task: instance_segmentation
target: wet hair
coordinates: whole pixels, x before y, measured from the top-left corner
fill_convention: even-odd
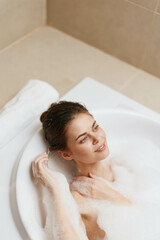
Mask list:
[[[42,113],[40,117],[40,121],[42,122],[42,125],[44,133],[45,138],[49,146],[49,150],[51,151],[58,150],[67,150],[67,138],[66,133],[67,127],[70,121],[74,119],[77,114],[84,113],[90,114],[85,106],[77,102],[64,101],[60,101],[57,103],[52,103],[48,109],[48,110]]]

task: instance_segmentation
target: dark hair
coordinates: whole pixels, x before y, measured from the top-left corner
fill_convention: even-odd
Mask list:
[[[48,142],[50,151],[57,150],[65,150],[67,149],[67,145],[66,128],[69,122],[74,119],[77,114],[81,113],[85,113],[90,114],[85,106],[79,103],[75,102],[64,101],[60,101],[57,103],[52,103],[48,109],[48,110],[42,113],[40,117],[40,121],[42,122],[42,126],[43,128],[46,141]]]

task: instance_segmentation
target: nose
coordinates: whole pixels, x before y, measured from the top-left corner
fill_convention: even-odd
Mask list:
[[[92,137],[93,146],[94,145],[96,145],[99,141],[99,137],[98,136],[93,134]]]

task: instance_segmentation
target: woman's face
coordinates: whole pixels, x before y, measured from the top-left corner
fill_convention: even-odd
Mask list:
[[[109,155],[109,151],[108,147],[105,133],[101,127],[100,127],[92,116],[86,113],[81,113],[76,115],[74,119],[68,124],[66,133],[67,139],[67,144],[71,158],[75,160],[75,162],[79,162],[88,164],[97,162],[104,159]]]

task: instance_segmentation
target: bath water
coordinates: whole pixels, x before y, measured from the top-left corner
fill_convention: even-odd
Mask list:
[[[98,217],[97,221],[99,225],[106,233],[106,240],[159,240],[160,238],[160,150],[158,145],[153,140],[142,138],[137,142],[137,138],[124,139],[122,138],[115,141],[110,140],[109,143],[110,154],[106,160],[106,164],[111,164],[115,178],[115,182],[110,182],[106,181],[108,185],[125,196],[127,198],[132,201],[133,205],[118,205],[105,200],[94,200],[90,198],[87,198],[90,204],[97,213]],[[63,193],[64,203],[67,207],[69,215],[74,226],[82,240],[86,240],[87,239],[84,227],[81,226],[79,219],[80,215],[76,204],[69,190],[69,185],[63,174],[56,175],[61,184],[61,190]],[[56,207],[47,192],[47,188],[43,190],[46,191],[43,196],[43,200],[46,207],[46,224],[44,230],[48,234],[47,239],[61,240],[60,227],[60,222],[58,222],[54,215],[54,210]],[[82,186],[78,186],[83,192]]]
[[[142,139],[137,143],[136,139],[128,139],[128,141],[114,142],[110,143],[110,151],[111,153],[107,160],[112,166],[115,177],[115,182],[107,182],[110,186],[121,193],[132,201],[133,205],[118,205],[112,204],[107,201],[100,201],[88,199],[93,208],[97,210],[98,214],[98,222],[102,229],[105,230],[108,240],[143,240],[141,239],[150,240],[156,240],[160,239],[160,150],[154,142],[146,139]]]

